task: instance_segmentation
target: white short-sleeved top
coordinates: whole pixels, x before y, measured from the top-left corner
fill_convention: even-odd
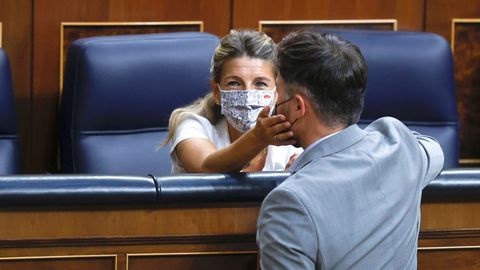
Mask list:
[[[216,125],[212,125],[208,119],[202,116],[195,114],[193,114],[182,120],[177,129],[172,140],[170,152],[172,163],[172,174],[186,173],[174,150],[177,145],[185,139],[194,138],[204,138],[210,140],[215,145],[217,149],[221,149],[231,144],[226,119],[220,120]],[[285,170],[285,167],[288,162],[290,157],[295,153],[300,153],[304,150],[301,148],[296,148],[292,146],[275,146],[269,145],[265,165],[262,171],[278,171]]]

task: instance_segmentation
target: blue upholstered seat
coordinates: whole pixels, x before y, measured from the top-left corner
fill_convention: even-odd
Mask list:
[[[382,116],[392,116],[398,118],[413,130],[435,137],[440,142],[445,154],[445,163],[444,168],[458,167],[459,149],[459,124],[457,114],[454,81],[454,70],[451,50],[446,40],[435,34],[419,32],[353,31],[343,30],[327,30],[344,38],[359,46],[366,60],[369,69],[366,95],[364,109],[360,122],[363,126]]]
[[[171,167],[168,146],[156,150],[166,136],[170,113],[176,108],[188,104],[208,92],[210,79],[209,68],[212,55],[219,42],[218,37],[207,33],[171,33],[88,38],[78,40],[71,45],[68,55],[61,103],[60,124],[61,170],[70,173],[115,174],[145,174],[168,175]]]
[[[0,175],[15,174],[19,172],[20,163],[19,162],[19,140],[17,131],[16,120],[15,106],[12,85],[10,67],[8,58],[3,49],[0,48]]]

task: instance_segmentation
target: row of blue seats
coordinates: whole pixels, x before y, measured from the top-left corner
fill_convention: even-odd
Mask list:
[[[79,205],[92,204],[97,205],[112,204],[117,205],[209,202],[261,202],[269,192],[288,177],[288,172],[263,172],[261,173],[214,174],[190,174],[171,176],[144,176],[74,175],[32,175],[0,176],[0,205],[5,206],[73,205]],[[423,201],[429,202],[466,201],[478,201],[480,197],[480,169],[450,169],[444,171],[431,183],[423,190]]]
[[[173,109],[186,105],[209,91],[209,70],[211,57],[219,41],[218,37],[207,33],[187,32],[86,38],[76,41],[69,47],[59,117],[60,160],[62,173],[97,174],[170,175],[169,147],[158,148],[168,131],[168,119]],[[351,41],[359,46],[368,64],[369,74],[364,110],[359,125],[365,125],[382,116],[393,116],[403,121],[412,129],[435,137],[440,143],[445,153],[445,169],[458,167],[459,149],[458,120],[456,107],[452,53],[447,42],[438,35],[428,33],[328,30]],[[18,138],[16,132],[10,73],[5,53],[0,50],[0,174],[18,174]]]

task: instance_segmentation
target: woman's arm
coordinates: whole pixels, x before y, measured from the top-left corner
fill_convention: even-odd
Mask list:
[[[291,124],[285,120],[283,115],[268,116],[269,106],[266,106],[258,116],[256,126],[242,135],[234,142],[225,148],[218,150],[210,140],[199,138],[193,138],[187,139],[179,143],[174,150],[179,160],[187,172],[238,172],[250,161],[266,147],[270,144],[279,145],[288,145],[296,142],[290,138],[293,136],[293,132],[289,130]]]

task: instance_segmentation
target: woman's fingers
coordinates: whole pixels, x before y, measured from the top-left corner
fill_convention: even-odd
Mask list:
[[[269,118],[269,114],[270,108],[269,106],[264,106],[262,110],[259,114],[257,118],[257,121],[259,121],[263,119],[267,119]]]
[[[265,106],[260,113],[257,120],[256,130],[257,134],[264,134],[259,137],[264,137],[270,144],[277,145],[288,145],[297,143],[295,139],[293,139],[293,133],[290,129],[291,127],[291,123],[287,121],[285,116],[280,114],[281,115],[268,116],[269,110],[269,106]]]
[[[286,119],[284,115],[276,115],[269,117],[268,118],[268,114],[267,113],[267,117],[261,119],[257,119],[257,121],[260,120],[263,127],[270,127],[276,124],[283,122],[285,122]],[[262,111],[263,113],[263,110]]]

